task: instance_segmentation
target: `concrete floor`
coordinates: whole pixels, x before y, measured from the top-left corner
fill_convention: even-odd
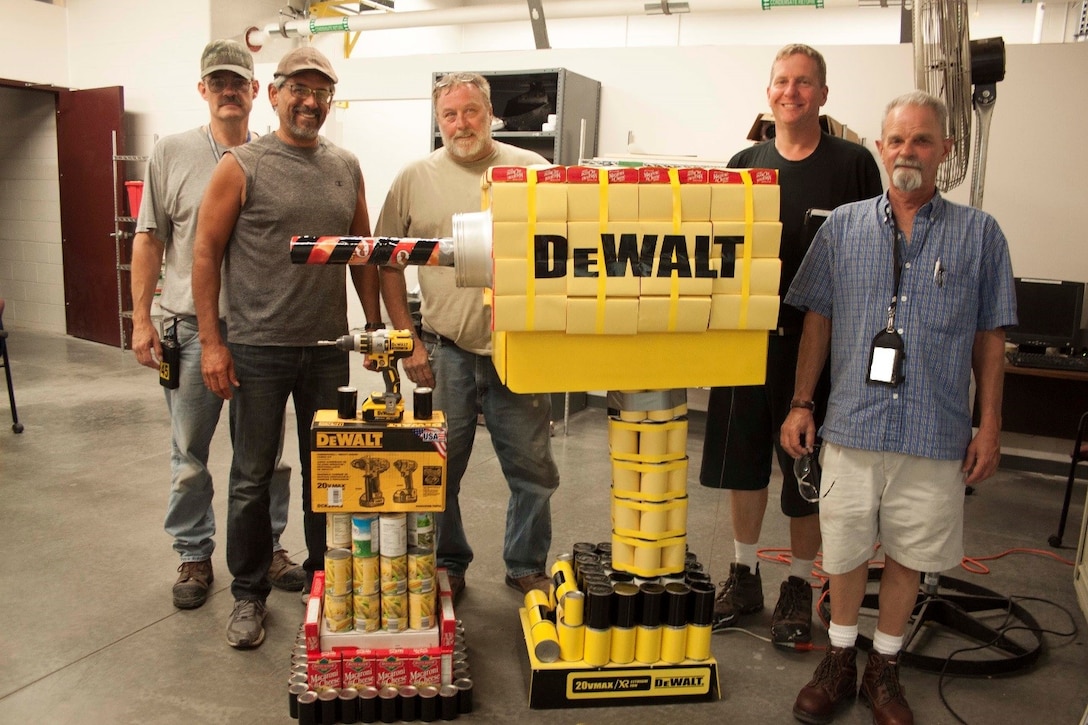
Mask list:
[[[25,432],[15,436],[6,422],[0,427],[0,552],[0,723],[287,723],[288,657],[303,612],[296,593],[272,592],[267,641],[255,652],[228,648],[223,633],[232,604],[221,523],[212,596],[200,610],[178,611],[169,597],[178,561],[161,526],[168,489],[169,429],[162,395],[153,372],[138,366],[130,353],[68,337],[13,328],[9,342],[17,401]],[[790,723],[793,698],[815,668],[820,654],[782,651],[743,633],[721,633],[712,638],[723,695],[717,702],[612,708],[529,710],[526,659],[517,616],[519,597],[504,585],[500,546],[507,491],[483,428],[462,493],[469,534],[477,551],[458,616],[464,621],[475,688],[476,723]],[[1044,635],[1045,649],[1033,668],[1006,677],[944,680],[944,697],[966,723],[1077,723],[1088,704],[1088,650],[1073,590],[1071,565],[1046,555],[1018,553],[985,563],[984,575],[960,570],[945,573],[1004,594],[1043,598],[1055,604],[1022,601],[1043,627],[1075,636]],[[966,549],[974,557],[991,557],[1018,547],[1051,552],[1045,541],[1056,527],[1064,480],[1053,476],[1002,471],[967,500]],[[554,556],[578,542],[609,539],[609,469],[605,415],[593,408],[573,415],[566,437],[559,423],[553,443],[564,481],[554,499]],[[689,545],[718,580],[727,571],[732,537],[726,496],[696,484],[702,437],[699,417],[693,415],[689,440]],[[955,723],[939,696],[937,675],[904,668],[902,679],[919,723]],[[786,566],[767,560],[762,567],[768,609],[747,623],[754,634],[765,635]],[[220,523],[225,519],[229,439],[222,430],[211,455],[220,491],[215,504]],[[1085,495],[1080,482],[1060,558],[1073,560]],[[764,528],[764,546],[783,546],[787,526],[773,504]],[[300,515],[293,515],[284,541],[299,560],[303,549]],[[869,710],[856,703],[841,711],[836,723],[869,723]],[[826,631],[817,625],[816,643],[826,643]],[[298,454],[289,442],[285,461]]]

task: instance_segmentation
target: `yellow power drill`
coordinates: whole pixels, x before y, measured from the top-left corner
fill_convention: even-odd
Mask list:
[[[411,330],[387,330],[383,329],[344,335],[335,340],[321,340],[317,345],[334,346],[341,350],[358,352],[375,362],[377,371],[382,374],[385,382],[385,392],[374,391],[361,403],[363,419],[370,422],[400,422],[403,418],[404,405],[400,390],[400,378],[397,368],[397,361],[410,356],[415,348]]]

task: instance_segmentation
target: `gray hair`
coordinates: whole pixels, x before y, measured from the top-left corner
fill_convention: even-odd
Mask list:
[[[885,124],[889,115],[898,108],[908,106],[927,108],[931,110],[936,117],[942,133],[948,135],[948,108],[942,99],[922,90],[915,90],[899,96],[891,101],[886,108],[881,123],[881,136],[883,137]]]
[[[490,83],[481,75],[476,73],[462,72],[444,74],[438,79],[432,91],[432,103],[436,107],[440,96],[457,86],[464,85],[474,85],[481,91],[489,107],[491,106]]]
[[[797,54],[803,55],[814,61],[817,67],[818,80],[821,87],[826,87],[826,78],[827,72],[826,61],[820,52],[810,46],[804,44],[797,43],[786,45],[778,51],[772,63],[771,74],[771,82],[773,82],[774,76],[774,65],[783,60]]]

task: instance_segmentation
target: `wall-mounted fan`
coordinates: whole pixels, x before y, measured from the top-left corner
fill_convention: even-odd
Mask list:
[[[913,39],[916,87],[943,99],[948,107],[949,119],[947,134],[955,139],[954,148],[940,168],[937,182],[940,189],[946,192],[962,183],[969,165],[971,140],[971,109],[973,105],[977,124],[974,152],[975,162],[972,176],[971,205],[981,208],[990,122],[996,98],[996,83],[1003,80],[1005,72],[1004,40],[1000,37],[969,41],[967,0],[915,0],[913,13]]]

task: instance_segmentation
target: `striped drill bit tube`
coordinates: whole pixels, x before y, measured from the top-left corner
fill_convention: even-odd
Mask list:
[[[292,263],[313,265],[337,264],[382,266],[403,269],[408,266],[454,266],[454,240],[450,238],[429,239],[349,236],[317,236],[304,235],[292,237],[290,254]]]

